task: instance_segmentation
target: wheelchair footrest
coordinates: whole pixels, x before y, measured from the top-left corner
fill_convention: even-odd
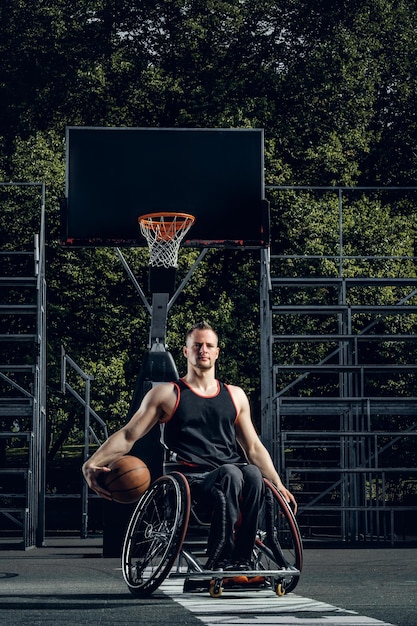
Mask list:
[[[225,591],[230,590],[236,591],[239,590],[244,591],[249,589],[267,589],[271,588],[271,583],[263,577],[257,576],[253,580],[249,579],[243,582],[234,578],[226,578],[222,580],[222,584]],[[209,590],[211,585],[212,585],[213,579],[185,579],[183,587],[183,593],[201,592],[205,592]]]
[[[245,570],[209,570],[178,572],[176,571],[172,574],[188,578],[202,577],[207,578],[226,579],[240,576],[253,577],[263,576],[264,577],[284,578],[287,576],[300,576],[301,572],[295,568],[283,568],[278,570],[255,570],[251,569]]]
[[[230,590],[240,590],[244,591],[250,589],[269,589],[279,581],[284,581],[286,577],[300,576],[299,570],[290,568],[279,570],[259,570],[213,571],[209,570],[188,572],[181,574],[177,572],[173,575],[185,577],[183,588],[183,592],[203,592],[209,590],[213,583],[217,581],[225,591]]]

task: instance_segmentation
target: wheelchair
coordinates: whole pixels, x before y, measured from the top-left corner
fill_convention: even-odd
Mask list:
[[[291,508],[274,485],[265,479],[265,495],[259,517],[259,526],[252,553],[252,569],[245,571],[215,571],[205,568],[207,538],[210,527],[210,517],[200,512],[194,500],[187,475],[181,471],[173,470],[156,479],[140,499],[132,515],[125,534],[122,550],[122,574],[130,592],[137,596],[149,596],[160,586],[167,577],[180,577],[184,579],[183,592],[208,592],[213,597],[219,597],[227,590],[270,589],[277,595],[281,596],[294,590],[298,582],[302,568],[303,552],[301,535]],[[224,540],[220,532],[219,551]]]

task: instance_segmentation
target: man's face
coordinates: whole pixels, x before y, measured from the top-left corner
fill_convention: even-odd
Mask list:
[[[218,342],[216,334],[210,330],[194,330],[192,334],[188,337],[186,345],[183,350],[185,356],[190,364],[202,370],[207,370],[213,367],[218,357],[219,351]]]

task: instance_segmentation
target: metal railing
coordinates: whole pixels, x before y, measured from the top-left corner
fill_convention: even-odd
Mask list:
[[[91,392],[91,382],[95,379],[81,369],[71,358],[65,351],[64,347],[61,346],[61,389],[62,393],[69,392],[84,408],[84,432],[83,463],[87,460],[89,456],[90,443],[93,442],[99,446],[108,436],[107,424],[102,419],[92,408],[90,404]],[[89,499],[87,482],[83,481],[81,498],[82,504],[81,538],[86,538],[88,535],[88,507]],[[84,387],[84,397],[68,382],[67,371],[68,366],[72,369],[81,380]],[[97,435],[92,424],[94,420],[102,429],[104,437],[101,440]]]

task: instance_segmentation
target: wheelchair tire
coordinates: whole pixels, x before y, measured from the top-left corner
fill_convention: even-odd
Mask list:
[[[144,596],[149,595],[159,587],[169,573],[181,548],[187,528],[190,514],[190,492],[187,480],[182,474],[175,472],[157,479],[144,494],[138,503],[133,513],[126,532],[122,552],[122,570],[124,579],[131,593]]]
[[[269,494],[270,506],[272,510],[268,513],[266,503],[261,519],[261,529],[256,539],[254,549],[254,561],[256,570],[264,570],[285,569],[285,573],[275,576],[271,581],[274,591],[279,595],[293,591],[298,583],[303,563],[303,551],[301,535],[294,515],[291,508],[282,495],[271,482],[265,479],[265,484]],[[297,574],[291,574],[291,570],[297,570]]]

